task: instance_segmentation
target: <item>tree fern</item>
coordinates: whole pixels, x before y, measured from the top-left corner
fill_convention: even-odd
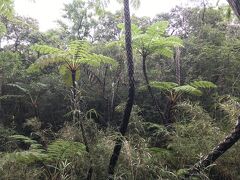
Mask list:
[[[117,62],[111,58],[100,54],[96,54],[91,52],[91,48],[89,43],[85,41],[73,41],[71,42],[70,42],[66,49],[67,50],[63,50],[45,45],[35,45],[30,48],[33,50],[38,52],[43,55],[33,64],[29,67],[28,72],[36,71],[39,68],[45,68],[43,67],[48,66],[51,64],[61,64],[60,73],[63,77],[64,81],[68,80],[67,84],[70,84],[69,79],[70,81],[69,77],[71,77],[73,72],[74,72],[75,76],[75,81],[77,77],[75,73],[79,73],[80,65],[81,64],[87,64],[91,66],[98,67],[102,64],[109,64],[113,66],[113,67],[117,66]]]
[[[181,39],[177,37],[169,36],[166,34],[166,30],[169,24],[165,21],[161,21],[155,23],[148,27],[145,31],[141,29],[135,25],[131,26],[133,27],[133,40],[132,38],[133,43],[133,47],[140,55],[142,59],[142,64],[143,64],[142,68],[145,80],[146,86],[150,95],[151,95],[153,102],[155,105],[155,107],[159,114],[161,120],[165,125],[165,119],[162,112],[161,107],[152,90],[152,88],[150,84],[147,72],[147,63],[148,57],[154,54],[156,54],[169,58],[173,57],[174,52],[173,51],[174,47],[178,46],[182,46],[182,41]]]
[[[173,90],[177,93],[185,93],[194,95],[198,96],[201,96],[202,94],[201,90],[198,89],[190,85],[184,85],[177,87],[173,88]]]
[[[189,84],[184,85],[180,86],[177,84],[173,82],[158,82],[154,81],[150,83],[151,86],[162,91],[170,91],[181,94],[184,93],[199,96],[203,95],[202,94],[202,89],[210,89],[218,87],[213,83],[208,81],[195,81]]]
[[[76,70],[79,68],[79,64],[87,64],[95,66],[99,66],[101,63],[105,63],[113,65],[116,65],[116,60],[115,62],[112,58],[101,55],[98,55],[90,52],[90,45],[85,41],[73,41],[71,42],[70,42],[66,50],[63,50],[45,45],[35,45],[31,47],[31,49],[40,53],[43,54],[32,66],[37,66],[42,68],[49,65],[49,64],[56,63],[62,63],[67,67],[71,69]]]
[[[82,155],[85,151],[86,148],[82,143],[69,141],[61,140],[56,140],[49,145],[47,149],[47,153],[48,159],[53,160],[66,159],[71,158],[78,155]]]
[[[204,89],[208,89],[217,88],[217,87],[214,83],[207,81],[195,81],[191,83],[190,84],[190,85],[196,88]]]
[[[24,151],[17,151],[10,153],[3,153],[0,158],[0,165],[3,167],[4,163],[11,162],[16,162],[20,163],[29,164],[40,162],[48,163],[53,162],[57,162],[60,160],[70,159],[76,157],[76,156],[80,156],[86,153],[85,148],[85,147],[82,143],[63,140],[59,139],[54,141],[48,145],[47,149],[44,149],[43,146],[30,138],[23,135],[13,135],[9,137],[12,141],[21,142],[26,144],[29,145],[29,149]]]
[[[152,81],[154,82],[150,82],[150,84],[151,86],[160,90],[170,90],[178,86],[178,84],[173,82],[162,82]]]

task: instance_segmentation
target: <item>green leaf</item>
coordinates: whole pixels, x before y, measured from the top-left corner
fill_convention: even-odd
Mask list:
[[[23,87],[18,84],[7,84],[7,85],[18,89],[22,92],[26,94],[30,93],[29,92],[29,90]]]
[[[176,87],[173,89],[177,92],[182,93],[186,93],[194,95],[201,96],[202,94],[201,90],[198,89],[190,85],[185,85],[177,87]]]
[[[82,143],[69,141],[61,140],[56,140],[48,146],[47,154],[49,159],[51,160],[58,159],[65,159],[76,156],[76,155],[80,155],[86,152],[85,150],[86,148]]]
[[[45,45],[39,45],[37,44],[32,46],[31,45],[30,49],[38,52],[42,54],[56,54],[63,53],[65,52],[57,48],[52,47]]]
[[[150,82],[150,84],[151,86],[160,90],[168,91],[173,89],[174,88],[178,86],[178,84],[173,82],[162,82],[152,81],[154,82]]]
[[[5,100],[14,99],[18,98],[22,98],[25,96],[21,95],[2,95],[4,96],[0,96],[0,101]]]
[[[196,88],[208,89],[217,88],[217,86],[213,83],[209,81],[195,81],[191,83],[190,84],[190,85]]]
[[[169,25],[168,21],[161,21],[157,22],[153,24],[147,28],[146,33],[147,34],[150,36],[159,36],[164,35],[164,32],[165,34],[167,28]]]

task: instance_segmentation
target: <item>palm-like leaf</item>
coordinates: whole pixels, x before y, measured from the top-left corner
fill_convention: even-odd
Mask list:
[[[160,82],[154,81],[150,83],[151,86],[160,90],[168,91],[173,89],[174,88],[178,86],[178,84],[173,82]]]
[[[68,46],[66,50],[63,50],[45,45],[33,45],[32,49],[44,55],[39,58],[35,63],[30,66],[30,71],[35,68],[38,67],[42,68],[49,65],[50,64],[56,63],[60,63],[64,64],[70,69],[74,70],[78,70],[80,64],[87,64],[93,66],[99,66],[102,64],[110,64],[116,67],[117,63],[117,62],[111,58],[105,56],[92,53],[91,52],[90,44],[85,41],[72,41]]]
[[[202,91],[190,85],[184,85],[182,86],[181,86],[173,88],[175,92],[180,93],[185,93],[193,95],[200,96],[202,95]]]
[[[30,145],[29,149],[24,151],[15,152],[3,154],[0,159],[0,167],[4,165],[4,163],[11,162],[17,162],[27,164],[29,164],[41,161],[43,162],[56,161],[64,159],[64,160],[67,159],[82,155],[86,152],[85,147],[82,143],[70,141],[61,140],[61,139],[56,140],[49,144],[47,150],[43,149],[42,145],[37,143],[37,141],[33,140],[30,138],[23,135],[14,135],[9,137],[10,139]]]
[[[153,24],[147,28],[146,33],[147,34],[152,37],[163,36],[165,34],[166,30],[169,25],[170,24],[166,21],[160,21],[158,22],[157,22]]]
[[[171,57],[173,54],[173,47],[178,46],[182,46],[182,41],[180,38],[172,36],[168,37],[165,36],[166,30],[168,26],[168,22],[166,21],[162,21],[153,24],[147,28],[146,32],[141,31],[136,25],[132,25],[133,29],[132,28],[133,34],[133,44],[136,49],[142,54],[149,55],[156,53],[167,57]]]
[[[213,83],[208,81],[195,81],[189,84],[184,85],[180,86],[177,84],[173,82],[159,82],[155,81],[150,83],[151,87],[153,87],[162,91],[173,91],[177,93],[182,94],[184,93],[193,95],[200,96],[202,95],[202,93],[201,89],[209,89],[218,87]]]
[[[25,88],[18,84],[6,84],[9,86],[16,88],[22,92],[26,94],[29,94],[29,90]]]
[[[190,84],[190,85],[196,88],[207,89],[217,88],[217,87],[214,83],[207,81],[195,81],[191,83]]]
[[[52,47],[45,45],[41,45],[35,44],[37,45],[34,45],[30,48],[33,50],[38,52],[42,54],[58,54],[63,53],[65,52],[60,49]]]

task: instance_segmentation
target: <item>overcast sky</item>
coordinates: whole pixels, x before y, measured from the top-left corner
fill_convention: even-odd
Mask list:
[[[63,13],[62,8],[63,10],[64,4],[71,2],[73,0],[35,0],[35,2],[34,2],[30,0],[15,0],[15,9],[17,13],[18,14],[24,16],[32,17],[38,20],[40,28],[41,31],[45,31],[52,28],[56,27],[56,25],[55,21],[60,18]],[[186,5],[188,1],[189,0],[141,0],[141,4],[140,8],[136,11],[134,13],[139,16],[148,16],[152,17],[157,14],[162,12],[166,12],[177,5]],[[112,7],[112,9],[116,9],[119,7]]]

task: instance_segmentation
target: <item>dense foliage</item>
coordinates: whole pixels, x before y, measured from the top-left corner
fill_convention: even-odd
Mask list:
[[[153,18],[132,16],[132,44],[134,67],[134,81],[128,80],[129,66],[126,55],[124,39],[126,35],[121,12],[112,13],[104,10],[105,2],[94,0],[77,0],[65,5],[63,18],[58,21],[58,28],[43,32],[39,31],[37,21],[29,17],[22,17],[14,14],[12,1],[0,1],[0,179],[49,179],[54,180],[87,179],[91,173],[91,179],[107,179],[109,163],[116,141],[123,144],[114,174],[114,179],[189,179],[186,175],[189,168],[202,159],[228,135],[234,130],[240,111],[240,22],[226,6],[216,7],[209,4],[190,8],[176,7],[169,12],[157,15]],[[239,150],[240,146],[239,141],[212,164],[199,170],[191,179],[240,179],[240,161]],[[135,84],[136,92],[127,132],[118,131],[125,111],[129,81]]]

